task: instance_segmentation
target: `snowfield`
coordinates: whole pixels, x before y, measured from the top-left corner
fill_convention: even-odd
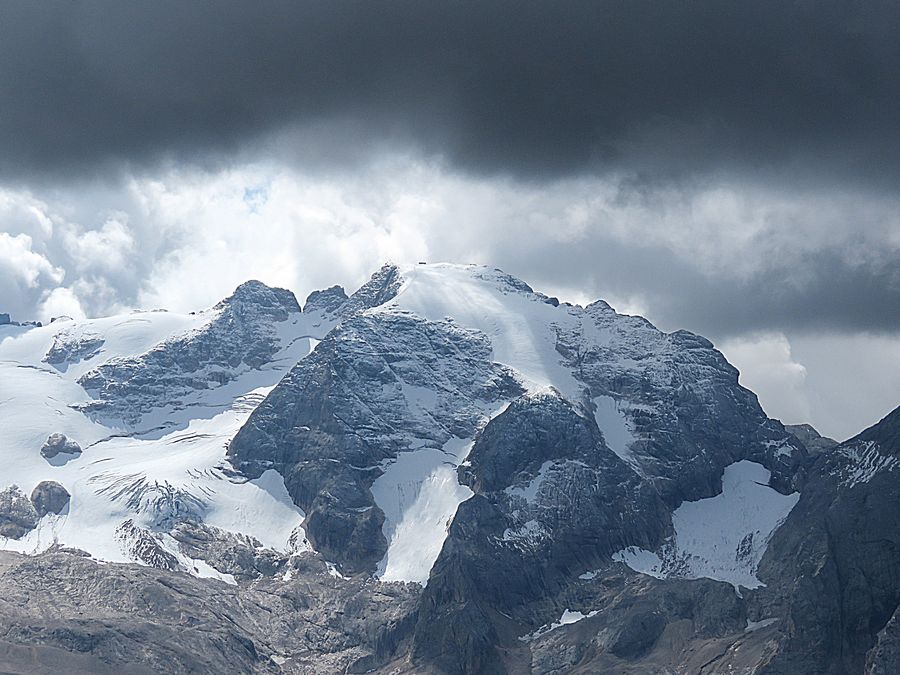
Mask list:
[[[630,547],[614,555],[614,559],[623,562],[636,571],[657,577],[700,578],[704,577],[732,583],[738,591],[741,586],[751,589],[762,585],[755,573],[773,533],[785,519],[799,500],[799,492],[784,496],[768,486],[771,473],[759,464],[743,460],[727,467],[724,472],[722,492],[717,496],[692,502],[684,502],[673,514],[674,538],[657,553],[634,547]]]
[[[231,381],[192,392],[175,406],[164,405],[142,415],[139,423],[131,425],[82,412],[74,406],[91,403],[91,396],[77,383],[80,377],[102,365],[140,355],[174,338],[189,338],[214,322],[221,312],[215,309],[188,315],[157,311],[80,321],[60,320],[43,327],[0,326],[0,440],[4,465],[0,490],[16,484],[27,496],[40,481],[56,481],[72,495],[63,513],[44,515],[35,529],[18,539],[0,537],[0,548],[34,554],[55,545],[80,549],[100,560],[122,562],[135,560],[123,543],[122,524],[128,521],[154,534],[157,542],[181,560],[188,572],[228,580],[203,562],[185,559],[166,532],[177,519],[186,516],[223,530],[255,537],[261,545],[285,552],[304,515],[292,502],[278,473],[272,470],[252,482],[235,475],[225,463],[226,445],[264,396],[293,364],[311,350],[308,321],[297,312],[272,329],[279,348],[271,361],[257,368],[240,367]],[[83,453],[46,459],[38,451],[52,433],[61,433],[81,446]]]

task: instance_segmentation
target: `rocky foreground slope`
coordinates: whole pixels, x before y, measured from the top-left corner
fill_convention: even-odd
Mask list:
[[[76,671],[221,672],[797,672],[852,673],[897,671],[900,591],[899,409],[856,438],[836,446],[810,428],[788,427],[768,418],[722,355],[706,339],[683,331],[665,334],[640,317],[620,315],[601,300],[583,308],[548,298],[503,272],[477,266],[388,264],[349,298],[339,286],[311,294],[302,311],[290,293],[251,282],[208,312],[179,318],[157,313],[38,328],[10,327],[0,334],[0,436],[11,470],[0,486],[0,607],[0,671],[53,673],[63,661]],[[80,452],[41,452],[52,433],[78,444]]]

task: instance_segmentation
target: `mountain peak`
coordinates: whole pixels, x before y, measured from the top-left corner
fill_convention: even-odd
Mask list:
[[[334,285],[328,288],[314,291],[309,294],[303,307],[303,313],[309,313],[319,311],[323,313],[335,313],[349,299],[343,287],[339,285]]]
[[[885,450],[893,454],[900,453],[900,405],[877,423],[863,431],[855,437],[847,441],[844,445],[850,444],[857,441],[870,442],[874,442],[878,444]]]
[[[295,296],[290,290],[269,286],[259,280],[248,280],[238,286],[231,295],[217,304],[214,309],[230,309],[242,315],[246,308],[252,308],[257,312],[273,315],[277,320],[283,320],[291,313],[300,313],[301,309]]]
[[[828,437],[822,436],[811,424],[798,424],[796,425],[785,425],[786,430],[791,433],[800,440],[810,453],[814,455],[829,450],[838,445],[838,442]]]

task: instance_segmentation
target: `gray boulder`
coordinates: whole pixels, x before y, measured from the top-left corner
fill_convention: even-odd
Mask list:
[[[76,456],[81,454],[82,450],[79,444],[73,440],[69,439],[62,433],[53,433],[48,438],[41,448],[39,453],[47,460],[55,460],[61,455],[65,455]]]
[[[16,539],[20,539],[36,527],[39,516],[33,505],[17,485],[11,485],[0,492],[0,537]]]
[[[60,483],[53,481],[43,481],[35,487],[30,496],[30,500],[40,518],[49,513],[60,514],[68,505],[71,498],[69,493]]]

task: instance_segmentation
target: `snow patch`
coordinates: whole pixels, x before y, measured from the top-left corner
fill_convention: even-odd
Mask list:
[[[859,484],[868,482],[882,471],[892,471],[900,465],[896,457],[880,453],[875,442],[867,442],[855,446],[847,447],[840,447],[839,452],[848,462],[837,471],[841,484],[847,487],[852,487]]]
[[[623,562],[636,571],[660,578],[709,578],[731,583],[736,587],[756,588],[762,585],[755,573],[772,535],[799,500],[799,492],[784,496],[768,486],[771,473],[760,464],[744,460],[726,467],[723,477],[723,491],[717,496],[692,502],[683,502],[673,514],[674,538],[662,546],[658,553],[632,546],[613,555],[614,560]]]
[[[395,298],[385,304],[367,311],[375,313],[406,310],[428,320],[442,321],[450,317],[457,324],[484,332],[491,339],[494,360],[515,370],[528,390],[539,390],[552,385],[571,401],[580,400],[583,387],[563,364],[556,348],[557,339],[555,324],[562,323],[574,325],[580,321],[574,310],[563,306],[556,307],[545,302],[543,297],[530,291],[519,282],[498,271],[475,265],[458,265],[440,263],[424,266],[412,265],[401,268],[403,282]]]
[[[502,538],[504,541],[517,543],[523,545],[534,546],[549,535],[541,524],[536,520],[533,519],[526,522],[517,529],[505,528]]]
[[[410,451],[401,453],[382,467],[384,473],[375,480],[371,489],[376,504],[385,514],[383,532],[388,542],[387,552],[377,566],[376,575],[384,581],[405,581],[426,585],[431,569],[441,550],[453,518],[459,505],[473,495],[469,487],[459,484],[457,468],[464,463],[474,443],[474,439],[452,437],[439,449],[425,446],[425,442],[418,438],[412,442]],[[482,426],[506,409],[510,403],[505,402],[492,410],[486,410]],[[420,393],[416,401],[430,401],[430,395]]]
[[[388,550],[378,567],[377,574],[383,581],[408,581],[425,585],[431,569],[443,545],[451,521],[459,505],[473,494],[469,488],[459,484],[456,468],[461,458],[448,451],[425,448],[413,452],[401,453],[373,483],[372,492],[376,503],[386,515],[383,530],[388,542]],[[458,445],[459,439],[451,439],[447,445]],[[468,454],[469,442],[461,454]]]
[[[597,609],[586,614],[579,611],[565,609],[559,620],[550,624],[546,624],[535,631],[527,635],[519,637],[519,640],[525,642],[531,641],[561,627],[573,624],[584,619],[592,617],[599,613]]]
[[[326,562],[326,566],[328,574],[333,577],[342,580],[349,580],[350,578],[340,573],[337,568],[333,563]]]
[[[545,461],[541,466],[537,474],[527,485],[523,486],[510,487],[505,490],[509,495],[521,497],[530,504],[534,504],[542,484],[550,468],[554,465],[554,461]]]
[[[629,446],[637,439],[633,430],[633,426],[626,415],[621,409],[621,404],[609,396],[602,395],[592,398],[595,409],[595,420],[604,437],[607,446],[624,461],[634,468],[638,468],[637,461]]]
[[[98,560],[125,562],[132,560],[115,533],[129,519],[138,527],[167,529],[185,509],[211,526],[257,538],[263,546],[283,551],[308,549],[308,544],[295,535],[305,516],[291,501],[280,475],[270,470],[251,482],[231,474],[226,460],[227,444],[262,399],[281,378],[285,369],[307,354],[314,342],[302,317],[275,323],[274,337],[282,347],[266,365],[234,373],[237,377],[223,386],[190,394],[182,407],[153,410],[138,427],[100,423],[71,407],[91,401],[76,379],[110,359],[140,355],[166,339],[200,330],[219,314],[214,310],[189,315],[164,312],[144,312],[99,319],[57,322],[46,327],[0,333],[0,420],[16,420],[16,424],[0,424],[0,444],[5,462],[0,487],[17,483],[27,495],[42,480],[58,481],[72,496],[67,514],[44,517],[34,530],[20,540],[0,540],[0,549],[37,553],[57,544],[82,549]],[[49,434],[58,432],[79,441],[83,454],[50,463],[38,452]],[[43,362],[52,346],[85,339],[101,340],[102,346],[56,365]],[[166,547],[188,571],[199,576],[213,576],[231,584],[232,579],[213,570],[206,563],[186,558],[175,545]]]
[[[758,621],[753,621],[747,620],[747,625],[744,632],[753,632],[757,630],[761,629],[778,622],[780,618],[770,618]]]

